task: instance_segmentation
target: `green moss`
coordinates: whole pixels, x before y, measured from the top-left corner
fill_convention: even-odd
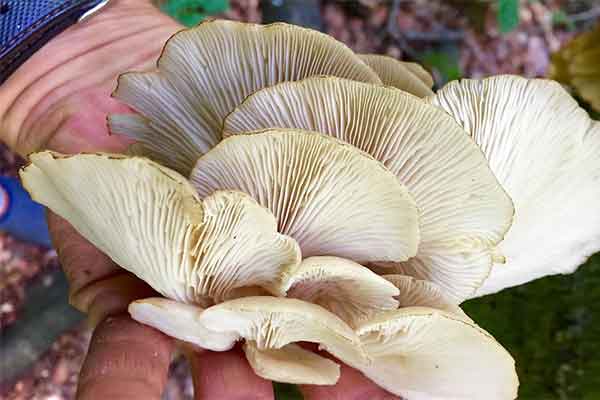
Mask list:
[[[479,299],[472,300],[464,304],[465,311],[509,350],[515,359],[521,383],[519,400],[568,399],[600,399],[600,361],[597,357],[600,337],[600,254],[593,257],[574,274],[550,277]]]

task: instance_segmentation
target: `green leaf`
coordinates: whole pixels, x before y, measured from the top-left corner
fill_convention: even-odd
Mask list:
[[[507,33],[513,31],[519,24],[519,9],[520,7],[519,0],[498,0],[498,12],[497,16],[498,24],[502,33]]]
[[[229,0],[170,0],[161,7],[162,11],[168,14],[186,26],[192,26],[197,24],[208,16],[226,11],[229,7]]]
[[[454,80],[462,78],[462,71],[459,62],[459,50],[454,46],[445,46],[444,48],[437,50],[431,50],[424,53],[420,58],[420,60],[428,69],[436,71],[440,79],[441,77],[442,82],[437,82],[442,84]]]

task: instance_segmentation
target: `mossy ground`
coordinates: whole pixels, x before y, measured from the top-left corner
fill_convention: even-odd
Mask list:
[[[569,399],[600,400],[600,360],[598,356],[600,336],[600,254],[597,254],[571,275],[549,277],[479,299],[471,300],[463,305],[466,312],[481,326],[492,334],[515,358],[521,383],[519,400]]]

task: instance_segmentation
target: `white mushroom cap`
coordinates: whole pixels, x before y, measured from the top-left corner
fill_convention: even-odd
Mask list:
[[[377,73],[384,84],[390,86],[403,90],[419,97],[425,97],[435,94],[431,89],[433,84],[433,80],[429,74],[419,65],[414,63],[406,63],[399,61],[392,57],[383,55],[373,54],[359,54],[359,57]]]
[[[166,297],[188,303],[206,304],[226,297],[231,290],[240,287],[258,285],[276,292],[282,279],[301,261],[299,247],[293,239],[277,233],[275,217],[244,193],[221,191],[201,200],[191,185],[180,175],[147,159],[105,154],[87,154],[64,156],[47,151],[30,155],[31,164],[20,172],[24,186],[33,198],[67,220],[87,239],[114,260],[117,264],[141,278]]]
[[[546,275],[572,272],[591,255],[600,249],[600,123],[593,120],[558,83],[545,80],[530,80],[515,76],[498,76],[482,80],[464,80],[448,84],[429,101],[447,111],[468,131],[487,157],[492,170],[515,203],[515,222],[498,248],[498,252],[504,255],[506,263],[494,265],[491,274],[477,294],[482,295],[527,282]]]
[[[328,359],[318,355],[295,344],[288,344],[279,349],[259,349],[254,341],[246,341],[243,346],[246,357],[254,371],[257,375],[266,379],[281,382],[299,384],[324,385],[332,385],[336,383],[340,375],[340,366],[336,363]]]
[[[361,369],[365,375],[383,388],[395,394],[411,400],[471,400],[475,399],[498,400],[511,400],[517,397],[518,382],[514,362],[509,353],[486,332],[472,323],[442,311],[428,308],[411,307],[381,313],[358,328],[357,332],[372,362],[370,365]]]
[[[272,127],[297,128],[322,132],[347,142],[368,153],[383,163],[413,195],[420,212],[420,231],[421,239],[416,257],[386,272],[409,275],[436,283],[458,303],[473,294],[490,273],[493,248],[504,236],[512,221],[513,209],[511,201],[499,184],[481,151],[465,131],[446,113],[402,91],[333,77],[313,77],[297,82],[286,82],[260,91],[248,97],[225,121],[224,135],[229,136],[247,131]]]
[[[432,282],[416,279],[412,277],[403,275],[384,275],[383,277],[399,289],[399,293],[396,297],[399,304],[399,308],[410,307],[425,307],[437,309],[456,315],[464,319],[471,321],[470,317],[444,293],[440,287]]]
[[[421,65],[417,63],[413,62],[399,61],[402,65],[421,80],[428,88],[432,88],[434,84],[434,80],[431,74]]]
[[[291,130],[270,130],[229,137],[199,159],[191,176],[191,181],[201,195],[208,195],[216,190],[231,189],[247,193],[274,213],[278,220],[279,231],[296,239],[305,257],[316,255],[332,255],[359,261],[402,261],[414,255],[419,241],[417,208],[411,195],[381,163],[354,147],[319,133]]]
[[[319,342],[323,348],[354,366],[364,366],[368,361],[355,334],[343,321],[319,306],[293,299],[285,299],[267,296],[241,298],[225,302],[205,310],[199,307],[161,298],[151,298],[135,301],[128,306],[132,319],[150,326],[172,337],[212,351],[225,351],[231,349],[238,340],[245,339],[244,348],[247,359],[257,375],[267,379],[290,383],[328,385],[334,384],[339,379],[340,369],[337,363],[294,344],[299,341]]]
[[[200,323],[211,331],[228,333],[233,332],[247,341],[254,341],[253,345],[260,350],[270,349],[274,350],[280,349],[289,344],[301,341],[318,343],[320,348],[325,350],[352,367],[364,367],[369,362],[355,333],[344,321],[320,306],[295,299],[262,296],[241,298],[220,303],[205,310],[200,317]],[[309,358],[308,363],[313,364],[315,358]],[[298,363],[305,362],[303,357]]]
[[[231,349],[239,338],[235,333],[222,332],[213,332],[204,327],[198,320],[203,309],[195,305],[191,305],[163,298],[147,298],[135,301],[129,304],[128,310],[132,318],[139,322],[152,327],[176,339],[187,342],[208,350],[217,351],[225,351]]]
[[[197,306],[185,304],[162,298],[149,298],[138,300],[130,304],[128,310],[134,320],[154,328],[178,340],[190,343],[203,349],[214,351],[226,351],[232,348],[239,339],[239,334],[235,331],[229,332],[225,331],[215,332],[208,329],[198,320],[203,310]],[[336,383],[340,375],[340,368],[337,363],[294,344],[287,344],[280,348],[259,348],[254,340],[247,340],[243,346],[246,357],[256,374],[266,379],[282,382],[304,384],[331,385]]]
[[[352,326],[359,320],[366,318],[379,311],[398,308],[398,301],[393,298],[401,293],[392,283],[363,266],[352,261],[336,257],[326,256],[316,256],[304,259],[296,270],[291,274],[286,284],[287,297],[296,298],[313,303],[318,304],[332,312]]]
[[[221,140],[221,128],[224,117],[248,95],[259,89],[284,81],[301,79],[309,76],[325,74],[374,83],[381,83],[377,75],[346,46],[329,36],[316,31],[282,23],[263,26],[232,21],[217,20],[202,23],[197,27],[179,32],[168,41],[158,62],[158,71],[150,73],[128,73],[121,76],[115,93],[116,97],[138,111],[142,115],[123,115],[110,117],[111,131],[139,140],[142,153],[187,176],[198,158]]]

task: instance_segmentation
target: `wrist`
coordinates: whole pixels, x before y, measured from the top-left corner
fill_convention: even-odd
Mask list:
[[[0,138],[12,148],[23,155],[48,145],[56,131],[66,128],[77,129],[78,125],[90,123],[85,118],[92,118],[103,124],[102,113],[127,111],[127,107],[108,97],[116,85],[116,78],[120,73],[130,70],[152,70],[166,40],[182,27],[144,0],[113,0],[97,14],[61,33],[37,52],[13,74],[0,88]],[[93,112],[73,119],[83,106]],[[74,138],[73,142],[88,142],[90,137]],[[98,135],[95,139],[101,142],[108,140]]]

